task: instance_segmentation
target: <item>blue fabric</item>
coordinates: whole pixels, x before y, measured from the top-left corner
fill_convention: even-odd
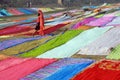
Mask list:
[[[92,63],[94,63],[92,61],[90,62],[85,62],[78,64],[80,63],[66,66],[59,70],[57,72],[50,76],[44,79],[45,80],[68,80],[74,76],[78,73],[80,72]]]
[[[22,8],[17,8],[18,11],[19,9],[19,11],[24,13],[27,14],[34,14]]]
[[[39,70],[37,70],[37,71],[32,73],[21,79],[22,80],[43,80],[47,77],[52,76],[50,75],[54,74],[60,70],[62,70],[66,68],[67,67],[69,67],[69,70],[66,71],[67,74],[67,71],[72,70],[74,69],[72,67],[76,68],[77,67],[78,68],[75,72],[69,75],[71,76],[77,73],[77,71],[78,70],[78,72],[80,72],[80,68],[81,68],[82,71],[82,67],[84,67],[86,66],[82,66],[79,68],[78,67],[81,65],[78,64],[83,64],[83,65],[88,63],[88,64],[93,62],[95,61],[90,59],[76,58],[63,58],[65,59],[61,59],[43,68]],[[58,79],[61,80],[63,79]],[[76,65],[77,64],[79,65]]]
[[[10,47],[15,46],[22,43],[30,41],[37,40],[43,37],[39,36],[38,36],[36,37],[24,38],[17,39],[7,40],[0,42],[0,50],[3,50]]]
[[[0,9],[0,13],[5,16],[11,16],[13,14],[8,13],[7,10],[3,9],[1,11]]]
[[[38,12],[34,10],[29,8],[24,8],[24,10],[28,11],[34,14]]]

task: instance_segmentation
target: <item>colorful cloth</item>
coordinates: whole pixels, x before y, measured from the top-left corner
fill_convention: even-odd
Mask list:
[[[4,35],[17,34],[15,33],[27,32],[34,29],[35,28],[33,28],[29,26],[23,26],[25,27],[17,26],[12,26],[10,27],[9,25],[9,27],[2,29],[0,29],[0,34],[1,36]]]
[[[42,38],[44,37],[38,36],[36,37],[24,38],[15,39],[9,40],[7,40],[0,42],[0,50],[3,50],[10,47],[15,46],[22,43],[30,41],[37,40]]]
[[[1,61],[0,64],[0,72],[8,68],[16,65],[21,63],[30,59],[31,58],[25,58],[27,59],[20,58],[10,57],[6,59]]]
[[[60,60],[56,62],[54,62],[54,63],[47,66],[29,75],[21,79],[22,80],[43,80],[47,77],[52,76],[52,74],[54,74],[60,70],[61,70],[69,66],[71,68],[72,68],[72,70],[74,69],[72,67],[75,66],[73,67],[78,67],[80,65],[81,65],[81,66],[80,69],[82,69],[82,67],[85,68],[85,66],[83,66],[80,64],[84,64],[82,65],[87,64],[94,62],[94,60],[88,59],[84,59],[80,58],[82,59],[78,58],[65,58]],[[70,74],[72,75],[75,73]],[[75,65],[78,64],[79,64],[79,65]],[[79,69],[78,71],[80,71]],[[49,80],[51,80],[50,78]],[[59,80],[61,80],[60,78]]]
[[[97,63],[88,68],[81,73],[78,74],[71,79],[72,80],[120,80],[120,61],[105,60],[101,60],[103,61],[100,61]]]
[[[120,17],[116,17],[113,21],[105,25],[108,26],[115,26],[120,25]]]
[[[37,58],[61,58],[70,57],[79,51],[80,49],[81,48],[89,44],[94,41],[102,35],[112,27],[97,28],[99,27],[95,28],[92,28],[94,29],[87,30],[81,33],[77,36],[66,43],[53,49],[48,51],[43,54],[38,56]]]
[[[37,59],[34,58],[27,60],[19,64],[15,65],[11,67],[8,67],[7,69],[0,71],[0,80],[19,80],[23,77],[24,77],[29,74],[33,72],[46,66],[56,61],[56,59]]]
[[[59,80],[70,80],[70,78],[71,78],[75,75],[80,72],[85,68],[91,64],[93,62],[87,62],[83,63],[80,63],[72,65],[70,65],[66,66],[59,70],[57,72],[46,78],[43,80],[56,80],[54,79]]]
[[[112,21],[115,17],[116,16],[110,16],[106,15],[96,20],[89,22],[91,23],[89,23],[85,25],[92,26],[104,26],[108,23]]]
[[[88,17],[90,18],[86,18],[74,25],[72,28],[75,29],[79,28],[79,27],[84,25],[92,21],[96,20],[96,18],[92,17]]]
[[[120,58],[120,43],[117,47],[113,48],[112,52],[106,57],[109,59],[114,59],[119,60]]]
[[[120,32],[120,27],[115,27],[111,29],[105,33],[100,37],[88,45],[80,49],[80,52],[79,50],[78,54],[91,55],[108,55],[110,53],[111,49],[112,48],[119,44],[120,44],[120,38],[119,40]]]

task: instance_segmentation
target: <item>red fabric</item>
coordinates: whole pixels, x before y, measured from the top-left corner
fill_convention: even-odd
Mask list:
[[[66,25],[68,24],[58,24],[58,25],[48,28],[44,30],[44,34],[48,34],[53,32],[59,29],[60,28],[65,26]]]
[[[8,27],[3,29],[0,29],[0,36],[3,35],[7,35],[19,33],[29,31],[33,29],[32,27],[28,27],[24,26],[26,27],[13,26],[12,27]]]
[[[47,34],[51,33],[59,29],[60,28],[64,27],[64,26],[68,24],[58,24],[58,25],[51,27],[50,27],[46,29],[44,29],[44,35]],[[32,33],[28,33],[26,34],[22,34],[25,35],[29,35],[29,36],[34,34]],[[33,35],[39,35],[39,33],[37,32]]]
[[[24,77],[29,74],[33,72],[46,66],[49,64],[50,64],[56,61],[56,59],[37,59],[33,58],[35,59],[30,59],[26,61],[22,62],[24,63],[18,64],[16,65],[6,69],[0,72],[0,80],[18,80],[23,77]]]
[[[77,74],[76,76],[71,79],[72,80],[120,80],[120,61],[113,61],[107,60],[103,60],[101,61],[87,69],[81,73]]]

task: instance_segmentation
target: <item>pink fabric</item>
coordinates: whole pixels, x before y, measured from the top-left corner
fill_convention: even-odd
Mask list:
[[[13,8],[9,8],[8,11],[13,14],[20,15],[25,14]]]
[[[34,59],[29,59],[29,60],[22,62],[24,63],[18,64],[16,65],[4,70],[0,72],[0,80],[18,80],[23,77],[24,77],[29,74],[33,72],[46,66],[49,64],[50,64],[56,61],[56,59],[40,59],[32,58]]]
[[[96,20],[97,19],[93,17],[89,17],[87,18],[86,18],[76,24],[71,28],[76,29],[77,29],[82,26],[92,21]]]
[[[24,58],[26,59],[20,58],[15,58],[11,57],[13,58],[8,58],[4,60],[0,61],[0,71],[1,71],[8,68],[13,66],[17,64],[19,64],[31,58]]]
[[[92,26],[103,26],[112,21],[115,17],[116,16],[109,15],[105,15],[107,16],[103,16],[103,17],[96,20],[89,22],[91,23],[89,23],[85,25]]]

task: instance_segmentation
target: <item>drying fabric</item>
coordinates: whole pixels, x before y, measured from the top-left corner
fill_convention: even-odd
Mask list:
[[[2,13],[1,15],[0,13],[0,17],[3,17]]]
[[[115,15],[116,16],[120,16],[120,11],[117,11]]]
[[[8,22],[6,23],[1,23],[0,25],[0,29],[8,27],[12,27],[11,26],[16,24],[16,22]]]
[[[120,45],[116,46],[118,47],[113,48],[113,51],[106,57],[109,59],[114,59],[119,60],[120,58]]]
[[[70,18],[70,16],[67,16],[67,17],[57,20],[44,24],[47,25],[53,25],[62,24],[62,23]]]
[[[100,61],[97,63],[88,68],[81,73],[77,74],[76,76],[71,79],[72,80],[120,80],[120,61],[114,61],[110,60],[112,61],[108,60],[103,60],[101,61]]]
[[[91,23],[89,23],[85,25],[94,26],[103,26],[112,21],[115,17],[116,16],[112,16],[106,15],[96,20],[89,22]]]
[[[64,26],[68,24],[59,24],[54,26],[53,26],[44,30],[44,34],[48,34],[53,32],[59,29],[60,28],[64,27]]]
[[[50,76],[55,73],[59,70],[63,68],[63,67],[70,66],[71,68],[71,65],[79,64],[90,63],[94,62],[95,61],[90,59],[76,58],[66,58],[59,60],[56,62],[54,62],[54,63],[47,66],[41,69],[40,69],[37,71],[31,74],[26,76],[27,77],[25,77],[20,80],[44,80],[45,78]],[[60,78],[59,80],[61,80]]]
[[[9,40],[4,41],[0,42],[0,50],[5,50],[3,49],[9,48],[13,46],[15,46],[22,43],[30,41],[37,40],[41,38],[44,38],[39,36],[38,37],[34,37],[26,38],[22,38]]]
[[[21,63],[30,59],[31,58],[24,58],[26,59],[20,58],[8,57],[10,58],[8,58],[4,60],[0,61],[0,72],[8,68],[16,65]]]
[[[105,25],[108,26],[115,26],[120,25],[120,17],[116,17],[113,21]]]
[[[80,52],[79,50],[78,54],[91,55],[108,55],[110,53],[111,49],[112,48],[119,44],[120,44],[120,37],[119,39],[120,33],[120,27],[115,27],[111,29],[105,33],[100,37],[88,45],[80,49]]]
[[[56,17],[61,15],[65,12],[61,12],[57,13],[51,14],[51,16]]]
[[[13,10],[16,14],[20,15],[23,15],[24,13],[14,8],[12,8],[12,12]]]
[[[33,9],[29,8],[24,8],[31,11],[34,13],[37,13],[37,11]]]
[[[70,23],[65,23],[63,24],[58,24],[54,26],[49,27],[45,29],[44,30],[44,34],[49,34],[63,27],[68,24]],[[30,32],[23,35],[33,35],[33,31],[32,33]],[[38,32],[34,35],[39,35],[39,32]]]
[[[81,48],[89,44],[94,41],[107,31],[112,27],[106,27],[104,28],[95,28],[88,30],[85,31],[80,34],[71,40],[64,44],[51,50],[46,52],[43,54],[38,56],[37,58],[48,58],[46,57],[53,58],[61,58],[70,57],[74,54],[80,50],[80,48]]]
[[[9,10],[7,11],[15,15],[21,15],[25,14],[21,12],[14,8],[10,8],[6,9]]]
[[[115,14],[118,16],[120,16],[120,13],[117,13],[119,14]]]
[[[84,25],[90,22],[91,21],[93,21],[97,19],[93,17],[88,17],[90,18],[86,18],[76,24],[72,27],[74,29],[79,28],[79,27]]]
[[[41,54],[42,54],[47,51],[52,49],[65,43],[79,34],[84,30],[70,30],[72,31],[68,31],[63,34],[62,34],[51,40],[45,44],[42,45],[37,48],[30,51],[26,53],[20,55],[20,56],[25,57],[35,57]]]
[[[37,8],[29,8],[36,11],[40,10]]]
[[[53,25],[53,23],[56,24],[54,23],[62,22],[69,19],[70,17],[71,16],[63,15],[61,16],[60,17],[49,20],[45,21],[48,22],[52,22],[50,23],[45,24],[47,25]]]
[[[81,26],[76,29],[78,30],[86,30],[94,27],[88,26]]]
[[[45,80],[70,80],[70,78],[71,78],[76,75],[76,74],[80,72],[85,68],[91,64],[93,62],[86,62],[84,63],[80,63],[72,65],[70,65],[66,66],[59,70],[57,72],[50,76],[44,79]]]
[[[23,8],[17,8],[18,11],[19,9],[19,11],[24,13],[27,14],[33,14],[33,13],[28,11]]]
[[[0,9],[0,13],[5,16],[12,16],[12,14],[8,13],[7,10],[3,9],[1,11]]]
[[[31,13],[32,14],[36,14],[38,12],[31,9],[27,8],[22,8],[25,10]]]
[[[0,29],[0,34],[1,36],[4,35],[14,34],[24,32],[25,32],[35,29],[29,26],[19,27],[21,26],[10,26],[12,27],[3,28],[5,29]]]
[[[1,54],[0,55],[0,60],[3,60],[9,58],[9,56]]]
[[[104,14],[100,14],[100,15],[95,16],[95,18],[100,18],[104,16]]]
[[[27,42],[14,46],[4,50],[0,51],[1,54],[9,55],[13,55],[20,56],[18,55],[26,52],[27,52],[36,48],[41,45],[46,43],[48,41],[54,38],[56,36],[47,36],[41,39]],[[24,47],[23,48],[23,46],[24,46]]]
[[[7,11],[13,15],[19,15],[12,9],[7,9]]]
[[[20,78],[24,77],[29,74],[33,72],[46,66],[56,61],[56,59],[37,59],[34,58],[30,59],[21,63],[14,66],[8,68],[4,70],[0,71],[0,79],[3,80],[20,80]]]

